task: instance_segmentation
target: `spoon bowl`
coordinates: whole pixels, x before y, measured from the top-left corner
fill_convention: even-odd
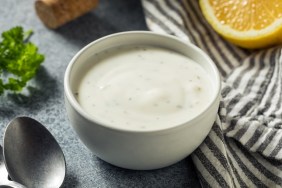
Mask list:
[[[58,143],[49,131],[39,122],[29,117],[17,117],[10,122],[7,127],[4,136],[3,152],[6,166],[11,179],[24,185],[30,188],[56,188],[61,186],[64,180],[66,171],[66,165],[63,153]]]

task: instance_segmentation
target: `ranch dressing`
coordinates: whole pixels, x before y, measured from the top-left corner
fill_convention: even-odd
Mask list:
[[[91,116],[98,121],[110,126],[118,128],[134,130],[153,130],[171,127],[177,125],[184,123],[193,118],[203,111],[210,102],[212,94],[212,84],[208,74],[200,65],[189,58],[173,51],[157,47],[149,46],[128,46],[113,49],[95,55],[89,60],[93,62],[93,66],[87,70],[84,76],[83,76],[77,89],[77,99],[83,109]]]

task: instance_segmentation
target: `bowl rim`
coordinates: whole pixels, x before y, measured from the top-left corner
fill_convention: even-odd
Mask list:
[[[221,87],[221,78],[218,70],[215,63],[213,61],[204,51],[190,42],[186,41],[182,41],[180,38],[171,35],[158,33],[150,31],[127,31],[123,32],[120,32],[108,35],[105,36],[91,42],[77,52],[73,58],[70,61],[66,69],[64,76],[64,89],[65,97],[70,104],[72,108],[84,118],[88,120],[89,122],[97,124],[103,127],[113,131],[123,132],[138,133],[153,133],[169,131],[179,128],[188,124],[192,124],[202,118],[210,108],[212,108],[213,104],[217,102],[220,97]],[[160,37],[169,38],[170,40],[174,40],[185,45],[190,48],[191,48],[198,53],[203,56],[211,67],[214,75],[215,75],[215,82],[214,80],[215,88],[214,95],[205,109],[200,113],[196,116],[185,122],[181,124],[176,125],[162,128],[154,129],[129,129],[118,127],[113,126],[99,121],[94,118],[83,110],[79,104],[71,90],[70,77],[72,69],[78,58],[83,55],[86,50],[90,48],[94,45],[103,41],[109,38],[116,37],[123,35],[148,35]]]

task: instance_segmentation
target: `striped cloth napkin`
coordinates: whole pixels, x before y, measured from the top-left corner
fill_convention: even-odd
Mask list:
[[[223,79],[222,98],[217,119],[209,134],[202,144],[191,155],[194,163],[196,167],[198,176],[203,187],[282,187],[282,84],[282,63],[281,46],[269,48],[261,50],[251,51],[239,48],[229,43],[216,34],[205,20],[201,13],[197,0],[142,0],[142,2],[148,27],[155,32],[172,34],[177,36],[188,42],[194,43],[208,54],[216,64],[220,72]]]

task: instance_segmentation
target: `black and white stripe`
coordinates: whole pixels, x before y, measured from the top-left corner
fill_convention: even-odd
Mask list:
[[[216,64],[224,80],[222,91],[222,99],[217,120],[208,136],[199,148],[191,155],[197,169],[198,176],[203,187],[282,187],[282,181],[282,65],[282,48],[278,47],[256,51],[250,51],[239,48],[226,41],[216,34],[202,16],[197,0],[142,0],[147,23],[149,28],[156,32],[171,34],[179,37],[188,42],[192,42],[206,52],[213,60]]]

